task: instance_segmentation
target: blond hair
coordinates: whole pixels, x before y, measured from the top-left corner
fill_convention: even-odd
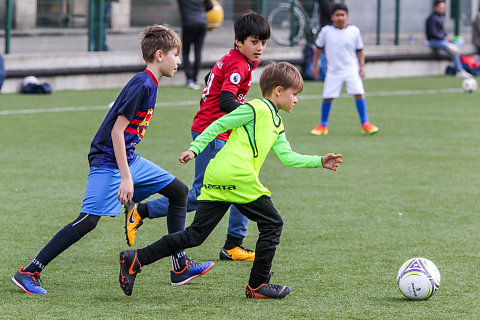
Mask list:
[[[285,89],[292,88],[298,92],[301,92],[303,89],[303,80],[301,75],[299,71],[291,64],[287,62],[270,62],[264,69],[260,78],[260,86],[262,93],[264,97],[270,95],[275,87],[280,86]]]
[[[143,58],[147,63],[155,61],[155,54],[157,50],[161,50],[163,53],[167,54],[171,50],[176,48],[180,52],[182,44],[180,39],[178,35],[172,30],[165,27],[161,25],[152,25],[145,28],[141,35],[141,46],[142,50]]]

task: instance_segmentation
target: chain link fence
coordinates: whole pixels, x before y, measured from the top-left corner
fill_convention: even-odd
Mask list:
[[[36,37],[37,49],[48,51],[92,50],[89,40],[89,11],[90,1],[95,2],[100,0],[5,0],[0,3],[0,36],[2,40],[0,47],[1,52],[5,52],[8,44],[11,53],[26,52],[34,48],[29,48],[27,38]],[[418,44],[425,42],[424,29],[425,20],[432,9],[432,0],[335,0],[349,6],[349,22],[359,27],[366,45]],[[169,26],[180,31],[180,16],[177,0],[101,0],[107,3],[111,2],[111,13],[104,25],[108,31],[108,41],[112,43],[110,50],[137,50],[137,42],[125,41],[125,35],[131,34],[133,39],[137,39],[138,34],[144,26],[157,23]],[[220,0],[224,11],[225,20],[220,28],[232,30],[234,20],[245,10],[254,10],[267,16],[282,4],[302,7],[302,13],[307,20],[318,19],[314,13],[316,0]],[[449,33],[453,33],[457,27],[467,42],[470,42],[471,21],[478,11],[479,0],[447,0],[446,28]],[[306,42],[305,37],[294,45],[301,45]],[[456,15],[455,8],[460,8],[460,13]],[[10,2],[11,8],[9,13],[8,6]],[[458,25],[454,24],[458,17]],[[7,25],[10,20],[12,25]],[[456,1],[460,1],[458,7]]]

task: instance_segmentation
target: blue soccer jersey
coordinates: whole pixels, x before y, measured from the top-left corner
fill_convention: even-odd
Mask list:
[[[88,156],[90,167],[111,168],[118,169],[113,147],[111,132],[119,114],[125,116],[130,122],[124,132],[127,160],[130,165],[135,159],[135,145],[139,143],[144,136],[154,110],[155,106],[158,83],[154,75],[150,71],[146,70],[135,75],[127,84],[121,92],[110,110],[95,136],[91,144],[91,148]]]

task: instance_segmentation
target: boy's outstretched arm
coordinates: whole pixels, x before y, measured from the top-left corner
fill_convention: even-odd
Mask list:
[[[336,171],[339,164],[343,162],[342,157],[343,159],[343,155],[340,154],[328,153],[322,157],[322,164],[324,168],[329,169],[333,171]]]

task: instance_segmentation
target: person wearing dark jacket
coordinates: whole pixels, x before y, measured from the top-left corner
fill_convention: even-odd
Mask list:
[[[207,22],[206,11],[212,10],[213,6],[211,0],[178,0],[178,4],[180,9],[182,24],[182,42],[183,46],[182,51],[183,63],[186,76],[186,87],[194,89],[199,89],[200,87],[197,83],[197,78],[201,63],[201,58],[203,43],[206,35],[207,27]],[[194,47],[194,53],[195,59],[192,66],[189,58],[190,48],[193,43]]]
[[[451,56],[454,65],[457,72],[456,75],[463,78],[472,77],[469,73],[465,71],[460,60],[459,52],[459,48],[463,43],[463,39],[457,37],[453,38],[449,37],[444,28],[445,16],[445,0],[436,0],[434,3],[433,11],[426,20],[426,36],[428,45],[435,49],[445,51]]]

